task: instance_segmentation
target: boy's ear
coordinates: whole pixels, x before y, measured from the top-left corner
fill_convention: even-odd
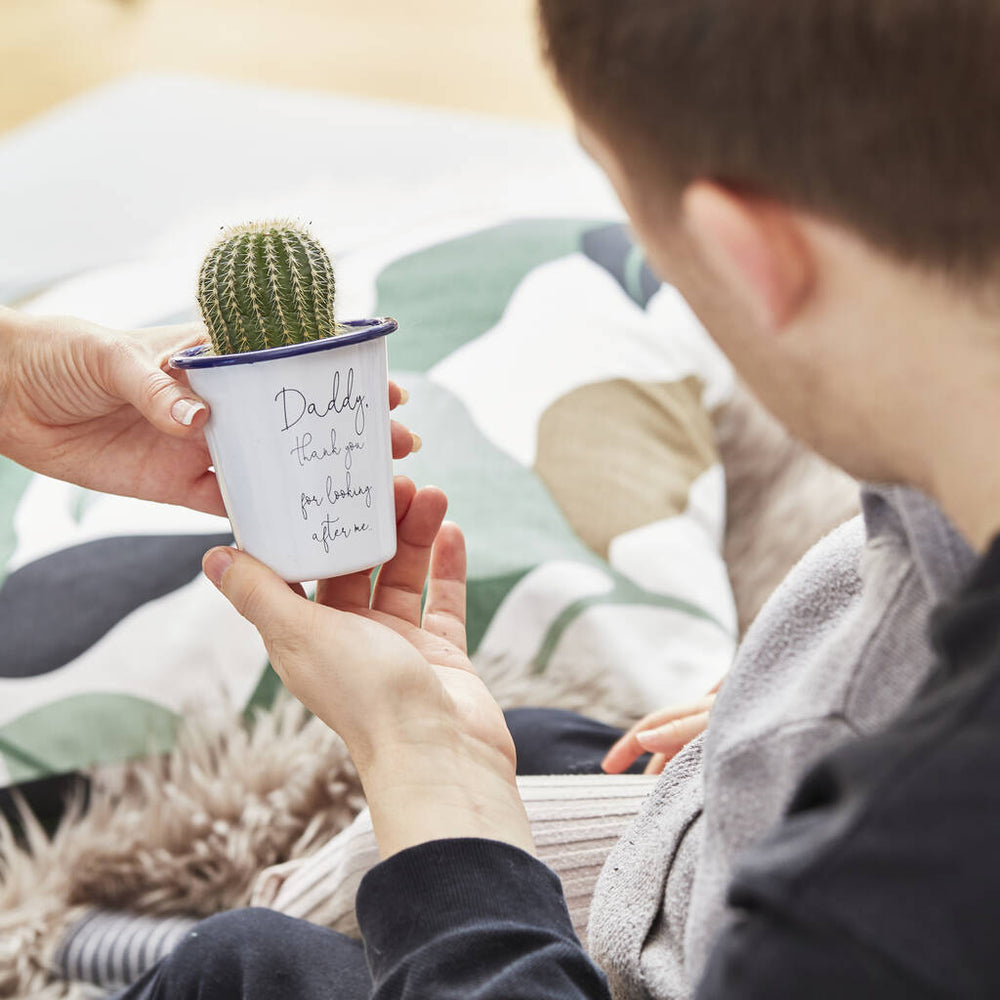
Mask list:
[[[736,193],[720,185],[705,181],[696,181],[685,190],[682,200],[683,225],[703,251],[705,262],[738,300],[742,302],[764,329],[780,331],[793,319],[808,296],[814,281],[814,257],[794,211],[777,202]]]

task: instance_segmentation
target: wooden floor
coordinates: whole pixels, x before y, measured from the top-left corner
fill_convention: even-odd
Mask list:
[[[566,115],[537,54],[532,0],[183,0],[0,0],[0,133],[63,100],[100,83],[134,71],[182,71],[553,121],[566,121]]]

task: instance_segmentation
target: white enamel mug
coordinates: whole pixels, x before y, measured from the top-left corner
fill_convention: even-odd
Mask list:
[[[343,322],[344,332],[327,339],[226,356],[210,355],[205,345],[187,350],[171,358],[171,366],[186,371],[192,387],[212,408],[205,434],[237,546],[271,567],[288,582],[302,582],[344,575],[376,566],[392,558],[397,548],[388,390],[386,335],[398,329],[395,319],[370,319]]]

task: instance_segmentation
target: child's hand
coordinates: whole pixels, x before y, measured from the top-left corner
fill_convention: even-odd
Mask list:
[[[705,730],[718,686],[707,697],[685,706],[660,710],[648,715],[637,723],[610,749],[602,763],[603,770],[610,774],[623,773],[644,753],[653,753],[653,757],[645,770],[645,774],[659,774],[673,757]]]

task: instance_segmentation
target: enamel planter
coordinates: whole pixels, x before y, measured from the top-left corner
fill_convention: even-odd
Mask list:
[[[336,337],[245,353],[215,357],[202,345],[173,356],[171,366],[186,371],[193,389],[210,405],[211,413],[205,433],[227,511],[238,546],[273,569],[288,582],[302,582],[338,576],[374,567],[393,557],[397,548],[388,390],[386,336],[398,327],[395,319],[350,320]]]

